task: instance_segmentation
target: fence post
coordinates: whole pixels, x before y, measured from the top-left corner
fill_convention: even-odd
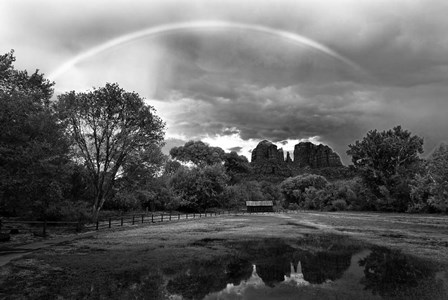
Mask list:
[[[195,212],[193,215],[193,219],[195,219]]]
[[[163,222],[163,212],[161,215],[161,222]]]
[[[99,222],[97,219],[96,224],[96,230],[100,229],[99,228]]]
[[[199,218],[201,218],[201,212],[199,215]]]
[[[207,212],[205,210],[205,217],[207,217]]]
[[[144,214],[141,215],[142,225],[144,222]]]
[[[43,237],[46,237],[47,224],[47,220],[45,218],[43,225]]]
[[[111,228],[111,218],[109,216],[109,228]]]
[[[135,217],[133,214],[132,219],[132,225],[136,224],[135,223]]]
[[[180,212],[178,215],[178,220],[180,220]]]
[[[121,216],[121,226],[123,226],[123,216]]]
[[[186,213],[186,219],[188,219],[188,213]]]
[[[169,214],[169,221],[171,221],[171,211]]]

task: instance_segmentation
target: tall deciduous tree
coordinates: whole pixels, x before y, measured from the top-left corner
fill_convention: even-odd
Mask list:
[[[390,202],[383,204],[390,207],[385,207],[380,209],[404,210],[408,207],[406,202],[409,198],[410,189],[407,181],[412,178],[420,161],[419,154],[423,153],[423,140],[420,136],[412,135],[408,130],[403,130],[401,126],[397,126],[390,130],[379,132],[377,130],[369,131],[363,139],[350,145],[347,154],[352,157],[352,161],[355,167],[361,174],[366,183],[371,187],[374,193]]]
[[[126,92],[116,84],[107,84],[103,87],[96,88],[91,91],[83,93],[70,92],[59,96],[59,110],[68,127],[77,147],[79,157],[84,161],[88,169],[94,190],[93,216],[95,220],[101,208],[106,200],[110,197],[114,183],[124,164],[129,160],[136,157],[136,153],[141,152],[150,147],[163,144],[165,123],[156,115],[154,108],[146,104],[144,100],[136,92]]]

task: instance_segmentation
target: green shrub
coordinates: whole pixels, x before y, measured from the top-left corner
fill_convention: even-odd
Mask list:
[[[408,206],[408,212],[444,212],[448,213],[448,146],[442,143],[431,155],[424,164],[424,171],[420,174],[415,175],[414,180],[410,183],[411,195],[411,201]]]
[[[341,199],[338,199],[332,202],[332,208],[336,211],[343,211],[347,209],[347,204],[345,200]]]
[[[298,204],[294,203],[290,203],[288,207],[289,210],[293,210],[295,211],[300,209],[298,208],[300,208]]]
[[[299,190],[293,190],[292,197],[300,197],[299,206],[305,209],[311,209],[328,211],[341,210],[370,210],[375,209],[376,198],[370,192],[368,188],[363,184],[362,180],[358,178],[336,181],[328,184],[319,189],[313,186],[308,187],[302,192]]]
[[[140,201],[136,192],[132,191],[128,191],[124,190],[126,191],[119,191],[113,198],[108,201],[106,201],[103,207],[104,209],[125,211],[137,210],[141,209],[142,206]]]
[[[307,194],[312,193],[314,197],[314,192],[309,189],[313,188],[317,190],[320,190],[327,186],[328,182],[323,176],[311,174],[306,174],[294,177],[290,177],[283,181],[280,185],[280,189],[285,198],[286,204],[289,205],[289,203],[295,203],[302,207],[306,205],[305,203],[307,200]]]
[[[223,166],[219,164],[195,167],[191,169],[183,168],[179,168],[171,177],[168,184],[172,190],[175,197],[180,197],[179,205],[179,209],[186,211],[203,211],[209,208],[222,206],[223,194],[229,178],[225,173],[225,170]]]
[[[223,195],[223,199],[221,202],[223,203],[223,207],[230,208],[241,208],[245,206],[246,201],[256,201],[273,200],[266,198],[273,196],[267,193],[263,193],[263,185],[255,181],[249,181],[247,182],[242,182],[242,183],[226,187]]]
[[[90,221],[91,217],[91,208],[89,203],[81,201],[77,202],[73,202],[68,200],[65,201],[53,203],[49,205],[48,209],[46,211],[46,220],[51,221],[77,221],[86,222]]]

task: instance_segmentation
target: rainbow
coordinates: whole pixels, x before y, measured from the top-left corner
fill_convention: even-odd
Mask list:
[[[54,80],[70,69],[79,62],[96,55],[111,48],[143,38],[179,31],[197,29],[230,29],[256,32],[271,35],[288,40],[292,42],[310,47],[343,63],[358,71],[364,72],[362,68],[352,61],[333,50],[309,38],[290,32],[259,25],[222,21],[197,21],[193,22],[189,22],[173,23],[156,26],[137,31],[117,37],[81,53],[62,64],[49,75],[50,79]]]

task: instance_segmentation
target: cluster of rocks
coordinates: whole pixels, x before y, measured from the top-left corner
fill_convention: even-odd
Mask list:
[[[288,151],[285,158],[283,148],[278,149],[276,145],[266,140],[262,140],[252,152],[251,164],[255,173],[260,174],[269,174],[281,176],[290,176],[294,174],[294,170],[308,168],[314,169],[327,168],[333,168],[342,167],[343,165],[338,154],[333,151],[329,146],[320,144],[316,145],[310,142],[301,142],[294,147],[293,161]]]

